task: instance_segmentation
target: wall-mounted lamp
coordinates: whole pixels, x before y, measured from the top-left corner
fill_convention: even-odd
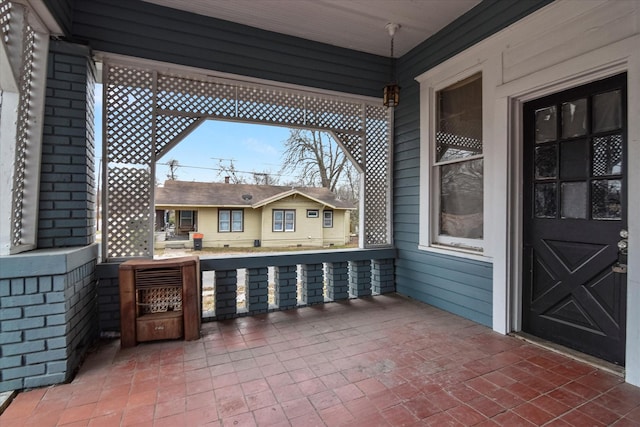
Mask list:
[[[390,82],[384,87],[383,98],[383,105],[387,107],[396,107],[399,103],[399,98],[400,88],[396,82],[394,76],[394,37],[396,32],[400,27],[400,25],[395,23],[388,23],[385,27],[389,34],[391,39],[390,42]]]

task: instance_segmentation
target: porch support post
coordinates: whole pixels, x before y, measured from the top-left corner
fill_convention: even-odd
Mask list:
[[[275,303],[278,307],[281,310],[293,308],[297,306],[297,265],[290,265],[288,266],[278,266],[275,270]]]
[[[380,294],[395,292],[394,269],[394,259],[381,259],[379,260],[372,260],[372,292]]]
[[[302,264],[302,294],[301,298],[304,303],[309,305],[322,303],[324,302],[323,287],[324,276],[323,273],[323,263],[317,263],[313,264]]]
[[[349,290],[351,294],[357,297],[369,296],[372,294],[371,285],[371,260],[361,260],[359,261],[349,261],[350,268],[349,275],[350,275],[349,284]]]
[[[219,320],[232,318],[236,317],[237,311],[237,270],[215,270],[215,317]]]
[[[265,266],[261,268],[247,268],[245,278],[247,302],[247,307],[249,314],[266,313],[268,310],[268,270]]]
[[[348,262],[344,261],[345,262],[337,262],[327,263],[328,274],[327,275],[327,294],[328,298],[334,301],[349,299],[349,275]]]

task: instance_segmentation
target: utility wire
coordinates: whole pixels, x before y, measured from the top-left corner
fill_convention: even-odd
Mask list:
[[[207,170],[222,172],[227,172],[227,170],[223,168],[208,167],[196,166],[192,166],[180,164],[177,166],[180,168],[187,168]],[[286,174],[278,173],[250,171],[235,170],[236,173],[257,174],[263,175],[266,174],[276,176],[291,176]],[[157,165],[169,166],[169,163],[156,162]]]

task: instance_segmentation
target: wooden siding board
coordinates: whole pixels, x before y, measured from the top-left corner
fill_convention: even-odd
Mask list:
[[[401,179],[405,177],[409,178],[417,178],[420,176],[419,172],[419,158],[415,159],[408,160],[402,160],[394,163],[395,168],[394,172],[398,174],[395,175],[397,179]]]
[[[370,61],[372,65],[378,64],[381,57],[350,50],[337,48],[333,46],[242,25],[218,19],[190,13],[135,0],[76,0],[76,21],[86,21],[87,17],[80,14],[84,12],[87,16],[94,15],[96,25],[105,20],[110,23],[119,22],[128,26],[134,24],[141,28],[152,30],[159,30],[165,33],[165,38],[169,36],[177,38],[191,36],[195,39],[185,41],[189,43],[198,40],[224,42],[240,46],[253,47],[257,50],[269,50],[276,46],[287,46],[289,50],[294,49],[293,53],[302,57],[307,51],[313,50],[321,61],[337,56],[340,60],[348,61],[356,59],[357,63]]]
[[[412,223],[405,223],[399,222],[395,224],[394,229],[397,233],[414,233],[414,228]]]
[[[480,300],[486,303],[491,303],[492,293],[490,287],[488,287],[488,279],[470,274],[460,271],[451,270],[433,265],[426,267],[411,269],[425,281],[432,285],[443,289],[447,289],[453,292],[463,294],[467,297]],[[459,291],[466,288],[465,292]]]
[[[216,19],[170,9],[136,0],[127,1],[121,0],[76,0],[73,34],[76,39],[87,41],[93,49],[236,74],[351,93],[378,97],[388,76],[388,62],[386,58],[283,35]]]
[[[491,313],[491,302],[487,303],[477,299],[472,298],[467,295],[468,289],[458,289],[459,292],[455,292],[449,289],[431,285],[429,288],[415,289],[414,292],[419,292],[439,299],[448,301],[453,304],[457,304],[460,308],[459,313],[464,311],[478,313],[486,316],[487,312]]]
[[[429,275],[421,271],[410,269],[403,269],[401,274],[396,273],[396,277],[407,279],[409,283],[419,280],[422,282],[428,282],[429,286],[413,286],[417,291],[436,295],[442,298],[448,294],[451,302],[460,304],[462,308],[475,310],[479,307],[486,307],[491,305],[491,293],[487,291],[483,292],[481,288],[445,278],[439,276]]]
[[[139,45],[150,43],[154,46],[162,45],[162,50],[146,50],[153,59],[169,62],[180,63],[192,62],[193,66],[205,67],[210,65],[209,57],[215,57],[217,61],[233,68],[236,74],[246,74],[254,71],[257,63],[266,70],[273,69],[281,66],[286,55],[265,51],[261,51],[249,58],[229,53],[234,48],[232,44],[220,43],[206,47],[200,47],[200,42],[195,41],[187,47],[181,43],[154,38],[152,33],[142,34],[129,33],[112,28],[106,29],[92,28],[92,32],[95,36],[110,40],[108,48],[97,43],[95,47],[99,50],[112,49],[120,47],[119,53],[135,55],[137,50],[131,47],[131,42]],[[344,77],[329,70],[321,73],[322,79],[335,80],[341,79],[344,91],[351,90],[363,81],[361,77],[350,76]],[[301,60],[295,73],[301,73],[308,77],[313,77],[317,72],[319,64],[314,60]],[[281,71],[265,72],[262,77],[272,80],[293,80],[297,75]],[[79,31],[83,31],[83,25],[78,25],[74,27]],[[353,70],[353,74],[359,73],[359,70]],[[168,54],[167,49],[174,52]],[[189,60],[198,57],[202,59]]]
[[[468,275],[464,277],[460,274],[456,275],[459,280],[453,280],[455,271],[441,269],[438,275],[431,274],[432,266],[422,266],[416,269],[419,264],[412,263],[404,264],[399,261],[396,265],[396,271],[402,273],[396,273],[397,287],[398,292],[434,305],[475,321],[482,319],[481,323],[490,325],[492,296],[490,279],[482,280],[478,276]]]
[[[515,2],[496,0],[485,0],[432,37],[413,49],[398,60],[398,73],[401,89],[401,102],[394,113],[394,191],[398,197],[394,197],[394,241],[398,254],[396,261],[396,285],[399,292],[491,327],[492,319],[492,263],[472,260],[432,252],[422,251],[417,248],[419,228],[418,209],[420,165],[420,87],[414,78],[440,63],[552,1],[548,0],[531,0]],[[471,294],[480,299],[470,298]]]
[[[491,327],[492,320],[491,316],[487,316],[486,313],[467,309],[455,302],[453,303],[447,298],[440,298],[429,293],[420,291],[413,287],[406,287],[401,285],[397,285],[397,292],[422,302],[432,305],[483,325]]]
[[[454,271],[464,271],[469,274],[491,280],[493,275],[492,268],[492,263],[456,257],[439,253],[421,251],[414,246],[410,249],[405,251],[398,251],[398,265],[410,266],[414,263],[421,267],[410,267],[416,269],[420,269],[427,265],[436,265]],[[487,290],[492,288],[490,283],[487,283]]]
[[[419,187],[405,186],[399,186],[394,192],[394,198],[398,203],[411,205],[415,205],[417,206],[419,202],[415,196],[417,191]]]

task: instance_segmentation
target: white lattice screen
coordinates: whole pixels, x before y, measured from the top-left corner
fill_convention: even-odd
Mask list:
[[[205,119],[216,119],[287,126],[331,131],[350,157],[365,174],[364,203],[364,247],[382,246],[391,244],[390,221],[391,116],[388,110],[379,104],[354,98],[335,96],[208,77],[183,76],[176,73],[166,73],[114,63],[106,63],[104,67],[106,188],[105,195],[106,214],[103,240],[107,258],[150,257],[153,251],[153,163]]]
[[[44,87],[46,76],[46,60],[48,44],[48,34],[37,31],[32,24],[32,11],[28,6],[7,1],[0,1],[0,40],[9,60],[9,68],[5,68],[2,73],[10,74],[4,82],[13,82],[1,88],[4,92],[1,105],[3,118],[3,146],[2,155],[13,159],[12,170],[7,176],[12,176],[10,213],[2,209],[2,216],[11,218],[8,232],[9,242],[2,242],[4,250],[6,244],[10,253],[32,249],[35,245],[37,223],[39,168],[42,135],[41,134]]]

